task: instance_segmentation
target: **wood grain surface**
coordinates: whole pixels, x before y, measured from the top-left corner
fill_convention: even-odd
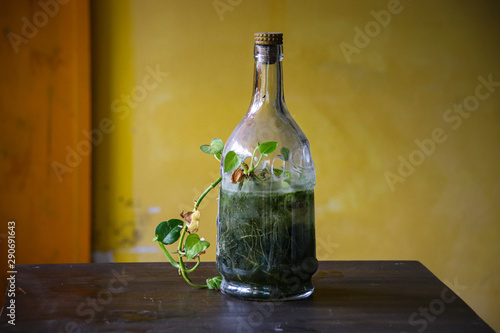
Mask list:
[[[219,291],[194,289],[185,283],[174,268],[166,263],[63,264],[43,265],[23,265],[17,267],[15,306],[15,326],[9,325],[8,309],[4,306],[0,318],[0,331],[7,332],[232,332],[494,332],[491,328],[464,302],[420,263],[415,261],[329,261],[320,263],[320,268],[314,277],[315,290],[312,297],[305,300],[282,302],[251,302],[234,299],[223,295]],[[203,282],[203,278],[217,275],[214,262],[202,264],[192,277],[194,281]],[[10,300],[6,296],[5,305]]]

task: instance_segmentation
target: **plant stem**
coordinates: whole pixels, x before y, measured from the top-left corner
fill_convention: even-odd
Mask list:
[[[222,179],[222,176],[220,176],[217,180],[208,187],[202,194],[196,202],[194,207],[195,211],[199,206],[201,202],[208,193],[219,184]],[[181,244],[180,242],[179,244]]]
[[[255,154],[258,149],[259,146],[258,146],[254,149],[251,159],[250,167],[247,171],[246,175],[247,175],[254,171],[256,166],[254,166],[254,162]]]
[[[182,250],[183,245],[184,241],[185,234],[187,229],[187,225],[184,225],[181,232],[180,237],[178,241],[178,252],[181,252]]]
[[[263,157],[263,155],[260,155],[260,156],[256,164],[254,166],[252,163],[252,167],[248,170],[248,174],[250,174],[257,168],[261,161]]]
[[[162,250],[162,251],[165,255],[169,261],[174,267],[179,268],[180,268],[180,266],[172,257],[166,249],[164,245],[161,241],[158,241],[159,244]]]
[[[190,273],[194,271],[199,265],[201,261],[200,258],[200,256],[197,257],[197,263],[190,269],[188,269],[184,272],[189,273]]]
[[[255,181],[256,179],[261,185],[263,182],[264,181],[260,178],[254,173],[253,172],[252,177]]]
[[[184,264],[182,261],[181,256],[179,256],[179,261],[181,268],[181,273],[186,282],[190,285],[194,287],[201,288],[208,288],[208,285],[200,285],[195,283],[191,281],[187,274],[185,269]]]
[[[209,286],[207,285],[200,285],[192,282],[189,277],[188,277],[186,268],[182,259],[182,255],[183,254],[179,253],[179,267],[181,274],[187,283],[192,286],[199,288],[206,288]],[[179,239],[178,252],[182,252],[182,247],[184,243],[184,239],[187,228],[187,226],[184,226],[181,232],[180,238]]]

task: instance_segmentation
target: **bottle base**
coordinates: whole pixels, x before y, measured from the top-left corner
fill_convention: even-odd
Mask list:
[[[297,288],[286,288],[285,290],[275,287],[277,286],[255,285],[245,283],[222,280],[221,287],[221,292],[225,295],[243,300],[254,301],[287,301],[305,299],[312,295],[314,288],[312,282],[304,283],[299,286],[294,286]]]

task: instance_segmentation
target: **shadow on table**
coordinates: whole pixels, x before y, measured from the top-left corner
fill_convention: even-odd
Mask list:
[[[338,272],[328,276],[328,280],[322,281],[320,276],[315,280],[315,290],[312,296],[303,300],[279,302],[254,302],[235,299],[221,295],[221,310],[218,316],[221,321],[231,322],[231,327],[235,327],[237,332],[265,332],[269,331],[304,332],[314,332],[310,327],[341,327],[349,331],[348,327],[360,329],[364,326],[369,330],[372,323],[387,321],[393,328],[400,327],[395,330],[408,328],[408,317],[421,306],[429,303],[429,299],[424,295],[413,294],[408,289],[396,288],[389,283],[371,283],[365,286],[357,284],[341,283],[333,283],[332,279],[337,279],[344,276]]]

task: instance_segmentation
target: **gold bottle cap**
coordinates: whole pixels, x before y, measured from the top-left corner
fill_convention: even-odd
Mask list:
[[[283,44],[283,34],[281,33],[255,33],[254,35],[255,45],[276,45]]]

